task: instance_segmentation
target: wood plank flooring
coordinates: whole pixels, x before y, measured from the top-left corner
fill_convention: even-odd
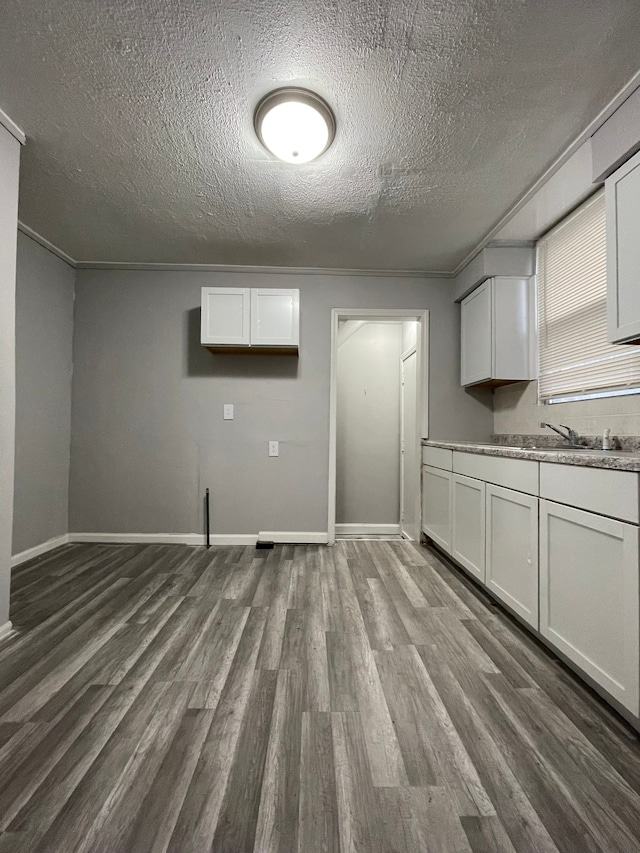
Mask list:
[[[405,542],[348,540],[334,546],[280,546],[271,551],[226,547],[68,545],[24,565],[14,572],[11,615],[19,633],[0,646],[0,853],[233,853],[237,851],[427,853],[633,853],[640,850],[640,748],[637,736],[515,623],[429,550]]]

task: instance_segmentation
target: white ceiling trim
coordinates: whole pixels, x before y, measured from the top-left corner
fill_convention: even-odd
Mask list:
[[[78,261],[73,265],[78,269],[131,270],[215,272],[272,273],[282,275],[301,275],[365,276],[386,277],[429,278],[449,279],[453,277],[450,272],[443,271],[356,269],[319,268],[236,265],[196,264],[141,263],[86,261]]]
[[[18,221],[18,229],[26,235],[64,261],[75,269],[128,270],[153,271],[229,272],[237,272],[261,274],[268,273],[281,275],[285,274],[296,275],[371,276],[378,277],[430,278],[448,279],[452,277],[451,272],[441,271],[341,269],[236,265],[144,263],[132,262],[77,261],[22,221]]]
[[[499,232],[548,181],[567,161],[607,120],[640,85],[640,70],[620,90],[603,110],[598,115],[564,151],[519,200],[502,218],[452,272],[453,277],[457,276],[487,245]]]
[[[8,131],[23,145],[26,143],[26,135],[14,121],[0,108],[0,124]]]
[[[19,220],[18,223],[18,229],[27,236],[58,257],[74,268],[77,268],[77,262],[62,250],[49,241],[41,235]]]
[[[84,269],[195,272],[236,272],[262,274],[268,273],[282,275],[319,275],[387,277],[437,279],[451,279],[453,274],[445,271],[383,270],[314,268],[233,265],[166,264],[162,263],[93,262],[77,261],[20,220],[17,228],[26,235],[74,268],[80,270]]]

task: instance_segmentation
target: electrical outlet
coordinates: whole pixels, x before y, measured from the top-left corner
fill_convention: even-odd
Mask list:
[[[271,457],[278,457],[279,453],[279,441],[269,440],[268,445],[268,455]]]
[[[234,416],[234,408],[233,404],[224,404],[223,409],[223,420],[233,420]]]

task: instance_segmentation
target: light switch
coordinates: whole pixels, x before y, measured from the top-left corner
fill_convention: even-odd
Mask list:
[[[268,455],[271,457],[278,457],[279,453],[279,442],[277,441],[269,440],[268,445]]]
[[[234,416],[234,409],[233,404],[224,404],[223,409],[223,420],[233,420]]]

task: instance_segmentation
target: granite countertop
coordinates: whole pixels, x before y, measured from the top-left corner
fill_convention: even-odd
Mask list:
[[[586,467],[602,468],[634,472],[640,472],[640,452],[616,450],[611,451],[593,450],[573,450],[560,447],[540,447],[534,448],[496,443],[452,442],[422,439],[422,445],[458,451],[485,455],[523,459],[535,461],[555,463]]]

